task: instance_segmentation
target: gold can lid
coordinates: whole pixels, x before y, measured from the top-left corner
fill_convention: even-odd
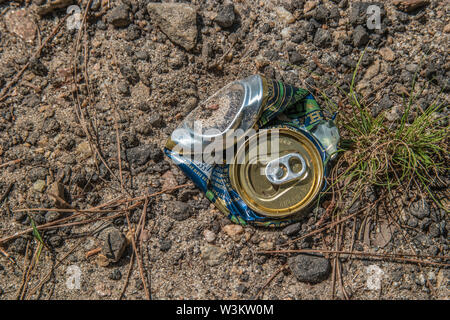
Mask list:
[[[230,176],[231,184],[248,206],[256,212],[262,215],[275,218],[283,218],[307,208],[317,196],[323,183],[324,168],[319,152],[312,142],[300,132],[285,128],[261,129],[239,146],[233,161],[230,166]]]

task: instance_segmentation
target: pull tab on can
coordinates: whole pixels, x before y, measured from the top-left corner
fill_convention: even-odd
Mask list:
[[[302,155],[298,153],[291,153],[281,157],[273,160],[268,163],[265,168],[265,174],[270,183],[277,185],[289,182],[295,179],[304,178],[307,176],[307,169],[306,162]],[[292,163],[291,159],[298,159],[300,162],[302,167],[299,172],[295,173],[292,167]]]

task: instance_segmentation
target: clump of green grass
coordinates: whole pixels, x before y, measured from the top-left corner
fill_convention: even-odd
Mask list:
[[[364,53],[360,57],[353,75],[352,82],[348,91],[344,93],[350,106],[350,112],[341,115],[338,122],[343,138],[340,151],[342,154],[334,168],[330,189],[338,190],[341,195],[351,188],[355,196],[360,195],[366,187],[375,186],[382,187],[389,195],[395,190],[407,191],[413,188],[420,191],[425,190],[435,202],[441,207],[448,210],[434,195],[429,185],[446,184],[441,179],[442,175],[448,173],[448,153],[449,131],[448,127],[442,125],[449,117],[438,113],[444,108],[449,106],[442,102],[438,104],[437,99],[423,110],[416,103],[421,92],[414,94],[416,75],[414,78],[411,91],[408,99],[403,99],[404,114],[397,123],[389,123],[381,112],[378,116],[373,116],[368,106],[364,104],[355,91],[355,78]],[[410,121],[410,116],[413,109],[418,110],[418,114]],[[337,173],[340,167],[342,172]],[[323,96],[328,101],[329,97]]]

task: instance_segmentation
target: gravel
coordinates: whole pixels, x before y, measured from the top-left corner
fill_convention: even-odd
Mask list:
[[[170,240],[162,239],[164,240],[160,240],[160,250],[164,252],[165,252],[169,251],[172,246],[172,242]]]
[[[129,14],[128,7],[124,5],[121,5],[114,8],[110,11],[108,12],[107,17],[107,21],[114,26],[120,28],[127,27],[130,23],[130,19]]]
[[[318,29],[315,34],[314,39],[314,44],[319,47],[325,47],[330,44],[331,40],[331,36],[328,30],[320,29]]]
[[[330,263],[327,259],[319,257],[305,255],[301,254],[294,257],[290,257],[288,260],[288,264],[291,271],[297,279],[298,281],[312,283],[318,283],[326,279],[329,275],[331,271],[331,267]]]
[[[62,246],[64,242],[63,238],[61,236],[57,235],[49,238],[48,242],[50,246],[54,248],[58,248]]]
[[[230,3],[219,7],[219,9],[216,16],[214,20],[217,24],[223,28],[227,28],[231,27],[234,23],[235,19],[234,5]]]
[[[360,25],[359,25],[354,29],[353,34],[353,44],[355,47],[359,47],[363,46],[367,44],[369,40],[369,35],[364,27]]]
[[[112,0],[109,7],[101,9],[101,1],[93,0],[87,22],[87,42],[81,37],[78,61],[72,58],[78,29],[69,29],[65,23],[0,102],[0,164],[17,159],[23,161],[0,169],[0,197],[9,183],[15,184],[0,208],[0,238],[31,228],[27,214],[14,211],[23,208],[44,208],[35,218],[37,224],[52,222],[74,214],[49,211],[60,206],[49,194],[55,182],[59,182],[65,191],[60,193],[72,208],[85,209],[122,197],[138,197],[189,182],[183,174],[162,152],[168,137],[190,111],[227,83],[257,73],[301,87],[311,88],[321,106],[327,103],[321,94],[323,90],[339,108],[346,108],[348,103],[338,89],[348,90],[359,55],[365,51],[355,85],[360,95],[370,103],[372,115],[385,114],[387,130],[394,128],[403,114],[403,100],[410,89],[412,77],[417,70],[418,105],[424,110],[438,95],[445,96],[449,89],[448,56],[443,45],[450,32],[450,24],[445,20],[449,7],[444,1],[432,1],[410,13],[388,2],[374,3],[381,7],[381,29],[368,29],[367,3],[352,1],[208,1],[144,2]],[[243,226],[244,231],[233,239],[223,228],[230,223],[229,219],[212,206],[198,188],[192,187],[150,197],[142,240],[144,268],[152,268],[151,293],[155,299],[248,299],[286,262],[287,256],[257,254],[260,249],[323,248],[322,234],[289,245],[288,240],[321,227],[316,224],[326,211],[326,201],[305,220],[284,229],[269,229]],[[54,289],[43,287],[40,299],[84,299],[101,294],[103,299],[117,299],[125,278],[111,273],[127,275],[131,250],[124,237],[131,229],[122,215],[98,235],[87,236],[101,224],[89,224],[43,231],[42,235],[52,255],[58,262],[83,237],[92,244],[88,248],[82,245],[67,257],[66,263],[50,271],[52,263],[39,265],[40,274],[54,273]],[[32,6],[15,6],[14,2],[2,2],[2,9],[7,9],[0,25],[0,87],[5,87],[27,63],[34,51],[53,31],[73,0],[33,1]],[[438,209],[426,195],[423,209],[415,194],[396,195],[389,207],[379,206],[379,219],[387,212],[394,217],[401,213],[401,223],[415,227],[406,229],[411,240],[407,244],[397,231],[385,248],[373,248],[373,240],[378,238],[377,223],[369,223],[368,239],[355,238],[354,250],[385,252],[398,251],[411,252],[410,244],[418,254],[448,255],[448,214]],[[424,265],[420,271],[413,271],[410,265],[384,261],[379,264],[389,280],[397,267],[404,276],[397,286],[384,279],[382,292],[367,289],[366,267],[376,262],[349,258],[341,263],[344,281],[354,299],[441,299],[447,297],[445,271]],[[261,299],[329,299],[332,283],[329,276],[316,285],[298,281],[294,272],[285,272],[264,289]],[[0,280],[4,299],[13,299],[23,279],[22,272],[4,260]],[[1,245],[18,262],[25,260],[23,256],[28,241],[32,251],[36,249],[36,240],[22,237]],[[66,290],[67,267],[73,263],[81,268],[83,282],[80,290]],[[146,298],[136,268],[130,277],[124,299]],[[430,293],[407,276],[412,273],[427,275],[430,271],[435,272],[436,283]],[[4,20],[7,15],[19,8],[33,18],[14,30]],[[109,256],[115,260],[123,250],[117,263],[105,257],[105,234],[114,227],[115,250]],[[121,192],[115,124],[116,114],[121,150],[123,185],[127,192]],[[364,199],[351,210],[363,209],[377,198],[372,192],[363,192]],[[142,213],[142,205],[130,211],[131,226],[136,227]],[[86,122],[80,122],[74,112],[79,102]],[[73,65],[77,64],[78,92],[74,92]],[[352,218],[345,227],[345,240],[349,239],[353,224]],[[86,251],[103,248],[97,256],[85,259]],[[108,168],[102,162],[91,142],[97,146]],[[32,40],[33,23],[40,28]],[[88,127],[93,137],[86,136],[83,124]],[[448,108],[443,108],[440,115],[448,116]],[[409,120],[418,115],[416,108]],[[84,44],[89,48],[85,57]]]
[[[121,280],[122,276],[122,274],[120,270],[121,269],[114,269],[109,275],[109,279],[114,280],[116,281]]]
[[[127,245],[127,241],[123,235],[120,231],[114,228],[110,228],[110,229],[106,231],[105,238],[102,248],[102,252],[106,257],[114,262],[119,261],[123,254]]]
[[[430,216],[430,209],[428,203],[425,201],[417,201],[413,203],[412,203],[409,209],[410,213],[414,216],[419,219],[423,219]]]
[[[223,249],[219,247],[212,245],[206,245],[201,248],[201,255],[203,260],[208,266],[213,267],[217,266],[223,263],[224,263],[226,256],[226,251]]]
[[[289,225],[283,229],[282,233],[288,236],[293,236],[297,235],[300,230],[301,230],[302,224],[300,223],[296,223]]]
[[[188,219],[191,215],[191,208],[187,203],[179,201],[172,201],[169,205],[171,209],[171,215],[174,220],[178,221],[182,221]]]
[[[129,65],[121,65],[120,67],[120,71],[121,73],[124,77],[130,84],[135,85],[139,82],[140,78],[138,73],[134,67]]]
[[[171,41],[187,50],[191,50],[195,47],[197,40],[197,12],[195,7],[186,4],[174,3],[149,3],[147,6],[147,10],[152,20]]]
[[[147,161],[151,159],[154,160],[160,160],[162,157],[162,151],[154,145],[141,145],[143,146],[139,146],[126,150],[127,157],[128,161],[132,164],[140,165],[144,165]]]

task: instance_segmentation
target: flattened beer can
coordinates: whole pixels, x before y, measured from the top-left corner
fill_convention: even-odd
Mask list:
[[[325,120],[322,112],[316,101],[309,91],[256,75],[231,83],[203,102],[191,112],[171,136],[166,145],[165,152],[175,163],[205,194],[208,199],[234,222],[242,225],[251,224],[265,226],[282,226],[301,219],[315,203],[318,195],[324,187],[329,161],[335,154],[339,140],[339,134],[332,120]]]

